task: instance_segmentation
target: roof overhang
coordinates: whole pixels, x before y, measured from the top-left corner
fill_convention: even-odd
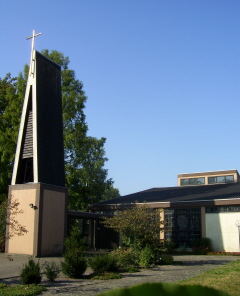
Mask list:
[[[240,198],[235,198],[237,199],[218,199],[208,200],[188,201],[166,202],[152,202],[134,203],[112,204],[107,204],[101,205],[99,204],[91,205],[91,210],[95,211],[102,210],[122,210],[130,207],[134,207],[135,205],[139,206],[143,205],[147,205],[152,208],[168,208],[193,207],[214,206],[235,205],[240,205]]]
[[[82,212],[78,211],[68,210],[68,217],[73,218],[83,219],[92,220],[96,220],[100,219],[104,217],[112,217],[112,215],[104,214],[95,213],[87,212]]]

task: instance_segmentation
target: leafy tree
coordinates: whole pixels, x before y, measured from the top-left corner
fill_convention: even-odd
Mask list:
[[[103,197],[102,195],[102,200],[109,200],[115,198],[120,197],[120,194],[119,189],[113,187],[113,185],[112,185],[106,190],[105,191]]]
[[[121,234],[122,241],[126,246],[136,250],[142,250],[147,247],[151,247],[154,248],[159,245],[159,234],[162,229],[164,221],[160,221],[159,210],[152,210],[148,205],[138,206],[136,205],[131,208],[122,211],[118,211],[116,216],[109,218],[104,216],[104,220],[102,223],[107,227],[113,229]]]
[[[11,78],[11,74],[7,74],[5,78],[0,80],[0,202],[7,198],[8,184],[9,186],[10,182],[12,171],[12,164],[14,159],[14,155],[15,151],[21,114],[22,104],[23,101],[20,95],[22,84],[22,80],[20,76],[18,80],[15,78]],[[17,85],[19,85],[19,95],[17,89]]]
[[[46,49],[42,51],[42,54],[60,65],[62,69],[62,91],[63,113],[64,138],[65,160],[66,186],[69,190],[69,208],[76,210],[86,210],[89,204],[103,200],[105,194],[109,189],[113,183],[112,179],[107,179],[107,171],[104,167],[106,161],[108,160],[105,155],[104,145],[106,140],[105,138],[98,139],[87,135],[88,127],[85,120],[84,108],[87,98],[83,90],[83,86],[82,82],[76,79],[74,70],[69,69],[69,58],[56,50],[50,51]],[[20,73],[18,79],[12,79],[9,73],[3,80],[0,80],[0,194],[6,196],[8,186],[10,182],[19,126],[22,107],[28,72],[28,66],[25,66],[24,73]]]

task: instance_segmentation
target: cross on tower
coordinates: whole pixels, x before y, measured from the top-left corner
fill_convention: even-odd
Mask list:
[[[34,46],[35,37],[40,35],[43,33],[34,34],[36,33],[34,29],[33,31],[33,35],[25,39],[27,40],[32,38],[32,50],[33,52]]]
[[[32,48],[31,53],[30,66],[29,71],[30,75],[33,75],[34,69],[34,60],[33,55],[34,47],[35,37],[40,35],[43,33],[38,33],[37,35],[34,29],[33,31],[33,35],[27,38],[26,39],[26,40],[31,39],[32,39]]]

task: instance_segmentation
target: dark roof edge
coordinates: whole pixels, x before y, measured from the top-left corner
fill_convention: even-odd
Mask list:
[[[107,210],[108,209],[114,210],[123,209],[127,207],[125,206],[134,206],[134,204],[141,205],[147,204],[149,207],[154,208],[162,208],[185,207],[198,207],[211,206],[236,205],[240,205],[240,198],[235,198],[237,199],[224,199],[204,200],[184,201],[172,202],[168,201],[164,202],[158,202],[134,203],[114,204],[96,205],[96,204],[90,208],[95,211],[103,209]]]

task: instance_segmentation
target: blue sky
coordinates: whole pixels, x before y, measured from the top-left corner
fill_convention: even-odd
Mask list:
[[[240,23],[240,2],[236,0],[164,0],[120,0],[87,0],[16,1],[10,0],[1,2],[0,33],[0,78],[9,72],[15,77],[30,60],[31,41],[25,41],[26,37],[31,36],[33,29],[43,34],[36,38],[35,48],[40,51],[45,48],[60,51],[70,58],[70,68],[75,70],[77,78],[83,82],[85,91],[88,98],[85,111],[90,136],[106,137],[106,155],[109,159],[106,166],[117,187],[123,195],[155,187],[177,186],[177,174],[230,169],[240,169],[240,159],[238,151],[240,144],[239,130],[240,90],[240,45],[239,41]]]

